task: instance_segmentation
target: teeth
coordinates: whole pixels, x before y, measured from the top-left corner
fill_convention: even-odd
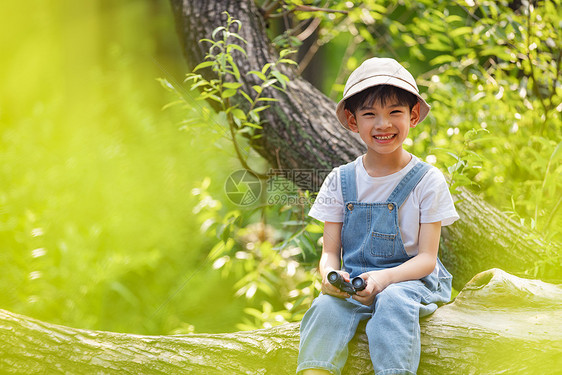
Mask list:
[[[382,140],[386,140],[390,139],[395,135],[389,135],[387,136],[373,136],[377,139]]]

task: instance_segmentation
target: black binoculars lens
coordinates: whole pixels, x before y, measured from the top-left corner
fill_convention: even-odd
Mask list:
[[[339,278],[339,274],[337,272],[333,271],[331,271],[328,275],[328,281],[330,282],[334,282],[338,280]]]
[[[363,279],[359,277],[356,277],[352,279],[352,284],[355,289],[360,290],[364,289],[365,287],[365,282]]]

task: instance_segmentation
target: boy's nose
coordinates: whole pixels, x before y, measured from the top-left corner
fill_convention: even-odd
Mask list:
[[[378,116],[375,123],[375,128],[378,129],[383,129],[387,128],[391,125],[389,119],[384,116]]]

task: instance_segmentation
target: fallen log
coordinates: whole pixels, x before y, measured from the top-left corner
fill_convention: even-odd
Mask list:
[[[51,324],[0,309],[0,373],[5,374],[163,374],[193,373],[206,375],[271,374],[295,374],[299,338],[298,323],[288,324],[269,329],[225,334],[197,334],[174,336],[146,336],[78,329]],[[559,374],[562,367],[562,286],[516,277],[498,269],[492,269],[476,275],[465,287],[453,302],[440,308],[431,316],[422,320],[422,356],[419,374]],[[350,356],[343,374],[359,375],[372,373],[365,333],[360,329],[350,345]]]

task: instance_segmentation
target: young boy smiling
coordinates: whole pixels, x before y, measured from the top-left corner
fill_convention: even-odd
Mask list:
[[[319,268],[322,279],[322,294],[317,297],[301,323],[301,340],[297,372],[305,374],[340,374],[348,355],[348,345],[361,320],[367,320],[366,331],[375,374],[416,374],[421,348],[420,341],[419,318],[435,311],[437,304],[450,301],[452,277],[437,258],[441,226],[453,223],[458,217],[443,174],[403,149],[403,143],[411,130],[428,115],[430,107],[420,95],[413,76],[392,58],[373,58],[366,61],[350,75],[345,87],[343,98],[336,108],[336,116],[346,129],[359,134],[366,147],[366,153],[352,162],[334,169],[326,179],[309,214],[324,223],[323,247]],[[350,296],[327,281],[329,271],[336,271],[347,281],[358,276],[366,282],[366,288]]]

